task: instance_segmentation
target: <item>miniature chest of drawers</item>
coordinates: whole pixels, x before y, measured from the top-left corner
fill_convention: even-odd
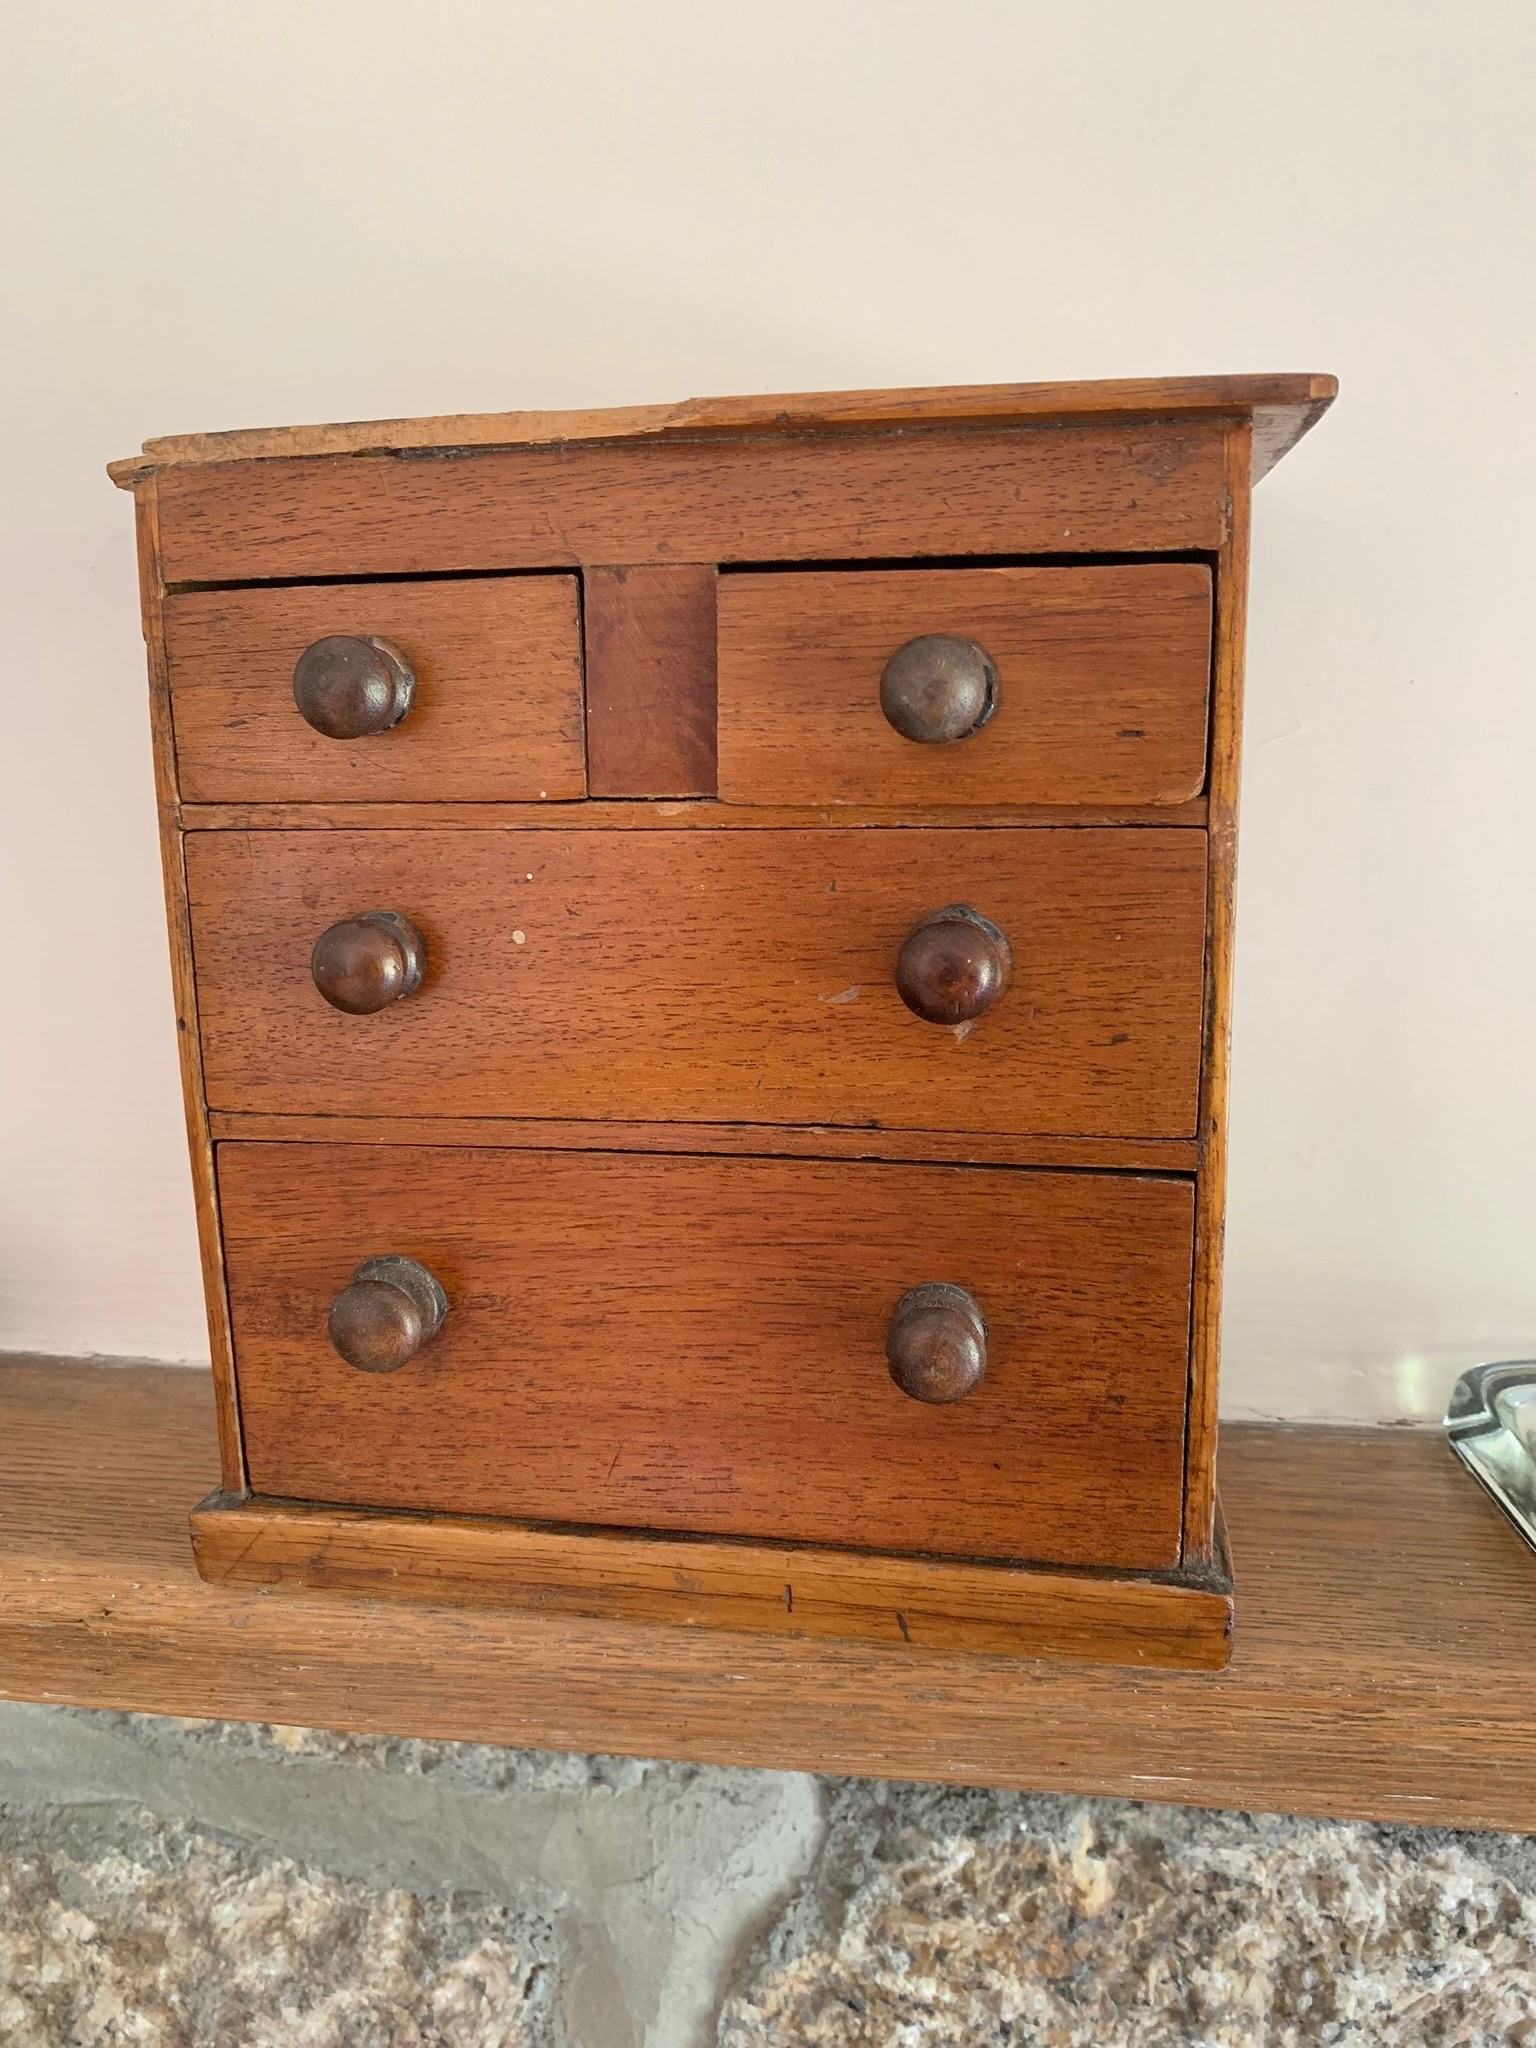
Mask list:
[[[928,1645],[1213,1667],[1226,1659],[1232,1602],[1214,1481],[1229,964],[1249,487],[1329,403],[1332,379],[1293,376],[716,401],[628,412],[485,416],[153,441],[112,474],[135,492],[173,963],[221,1432],[223,1487],[192,1516],[204,1576]]]

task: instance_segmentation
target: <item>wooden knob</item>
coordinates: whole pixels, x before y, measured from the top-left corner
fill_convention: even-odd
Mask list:
[[[911,1289],[898,1303],[889,1323],[886,1348],[891,1378],[904,1394],[927,1404],[947,1404],[966,1398],[982,1380],[986,1366],[986,1324],[978,1303],[964,1288],[946,1283],[930,1283]]]
[[[998,701],[997,669],[987,650],[974,640],[947,634],[928,634],[906,642],[888,659],[881,678],[881,706],[887,720],[902,736],[923,744],[949,744],[963,739],[981,729],[994,716]]]
[[[350,1365],[364,1372],[389,1373],[404,1367],[437,1333],[449,1309],[444,1289],[426,1267],[402,1255],[369,1259],[357,1269],[350,1283],[334,1298],[328,1320],[328,1333],[335,1350]]]
[[[311,974],[318,992],[336,1009],[352,1014],[377,1013],[419,988],[426,962],[426,942],[416,926],[396,912],[384,910],[365,913],[339,922],[320,935],[311,954]]]
[[[412,704],[415,677],[405,656],[388,642],[374,637],[333,636],[314,642],[300,656],[293,674],[293,696],[299,712],[316,731],[335,739],[355,739],[388,731],[405,717]]]
[[[1009,944],[1001,930],[969,906],[955,904],[924,918],[909,934],[899,953],[895,973],[896,986],[906,1006],[925,1021],[947,1026],[973,1021],[987,1011],[1006,989],[1013,961]]]

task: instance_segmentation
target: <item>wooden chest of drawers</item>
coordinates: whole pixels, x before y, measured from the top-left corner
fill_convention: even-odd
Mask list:
[[[1228,992],[1249,487],[1329,403],[1332,379],[1276,377],[722,401],[625,413],[497,416],[175,438],[112,470],[136,495],[173,964],[221,1428],[224,1487],[192,1516],[204,1576],[1000,1651],[1214,1667],[1227,1657],[1232,1601],[1214,1482]]]

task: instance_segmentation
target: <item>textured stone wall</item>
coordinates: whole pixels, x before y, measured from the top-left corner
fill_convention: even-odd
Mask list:
[[[805,2048],[1305,2048],[1475,2048],[1536,2043],[1536,1846],[1525,1841],[734,1771],[0,1705],[0,2043],[6,2048]]]

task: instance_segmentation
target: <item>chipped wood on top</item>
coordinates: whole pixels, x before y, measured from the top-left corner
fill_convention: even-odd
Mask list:
[[[1325,374],[1298,374],[989,385],[692,399],[673,404],[564,411],[522,411],[197,433],[151,438],[138,455],[107,465],[111,480],[127,490],[162,468],[265,459],[543,446],[574,442],[884,430],[912,427],[1029,424],[1109,417],[1208,416],[1252,417],[1255,482],[1317,421],[1337,393],[1337,379]]]

